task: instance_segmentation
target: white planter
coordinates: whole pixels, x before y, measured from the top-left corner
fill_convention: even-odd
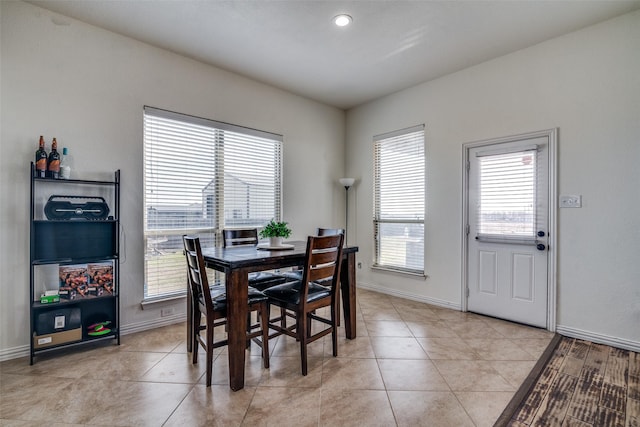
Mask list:
[[[277,247],[282,246],[283,242],[283,238],[281,237],[270,237],[270,246],[273,247]]]

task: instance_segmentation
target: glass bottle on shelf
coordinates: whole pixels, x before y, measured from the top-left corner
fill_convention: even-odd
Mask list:
[[[68,153],[68,148],[64,146],[63,150],[62,155],[60,162],[60,168],[59,175],[60,179],[69,179],[71,171],[71,159]]]
[[[57,142],[55,136],[52,142],[51,151],[49,155],[48,168],[48,173],[49,171],[48,178],[59,179],[60,163],[60,155],[57,151]]]
[[[45,149],[45,142],[43,137],[41,134],[39,141],[39,148],[35,154],[35,173],[37,178],[45,178],[47,173],[48,165],[48,156]]]

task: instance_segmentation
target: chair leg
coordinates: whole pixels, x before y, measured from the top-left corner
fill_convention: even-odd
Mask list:
[[[297,332],[298,338],[300,342],[301,358],[302,368],[302,375],[306,376],[308,372],[307,353],[307,328],[308,322],[307,315],[302,313],[298,313],[297,320],[298,323],[297,328]]]
[[[200,329],[201,321],[201,315],[200,311],[196,308],[194,308],[192,314],[192,335],[190,338],[192,341],[192,364],[198,364],[198,358],[199,342],[198,338]]]
[[[332,311],[331,316],[332,339],[333,351],[333,357],[337,357],[338,353],[337,350],[338,346],[337,335],[337,328],[339,324],[340,314],[339,308],[339,304],[336,304],[336,307],[332,307]]]
[[[206,386],[209,387],[211,386],[212,378],[212,370],[213,356],[214,332],[214,323],[213,319],[207,318],[206,333],[207,339],[206,356],[207,360],[206,375]]]
[[[262,347],[263,365],[265,369],[269,369],[269,349],[268,345],[269,339],[269,314],[268,303],[265,303],[260,310],[260,314],[262,335]]]
[[[250,311],[248,311],[247,316],[247,333],[250,334],[251,334],[252,330],[252,312]],[[246,349],[249,349],[251,345],[251,339],[247,339],[246,342]]]

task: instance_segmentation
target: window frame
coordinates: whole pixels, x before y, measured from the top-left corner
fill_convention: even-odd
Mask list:
[[[143,304],[163,300],[182,297],[186,294],[186,286],[184,278],[171,278],[176,285],[167,285],[163,293],[163,284],[158,284],[158,279],[149,278],[149,269],[150,251],[149,240],[160,233],[174,240],[184,234],[199,235],[206,248],[207,241],[209,247],[221,245],[221,230],[226,227],[242,227],[238,224],[229,225],[225,221],[225,202],[229,199],[233,186],[229,186],[229,193],[224,193],[225,183],[231,175],[225,168],[230,169],[233,161],[237,167],[238,160],[250,155],[251,151],[243,152],[253,144],[273,144],[272,146],[264,145],[267,154],[273,151],[273,169],[269,175],[269,189],[274,193],[265,200],[269,217],[254,221],[248,226],[259,228],[272,219],[281,220],[282,214],[282,183],[283,139],[282,135],[152,107],[144,105],[143,114],[143,220],[144,281]],[[207,128],[207,145],[202,154],[206,156],[207,151],[211,154],[203,160],[204,165],[211,163],[212,178],[203,188],[199,210],[202,226],[190,224],[188,218],[183,219],[184,225],[166,228],[154,228],[149,221],[149,213],[153,207],[162,207],[162,201],[148,202],[149,185],[158,190],[158,182],[148,182],[151,175],[147,168],[154,167],[159,170],[159,164],[164,164],[167,170],[181,159],[168,158],[165,163],[153,163],[152,157],[161,158],[156,154],[151,154],[152,150],[162,150],[162,143],[157,138],[155,147],[149,147],[153,142],[149,137],[152,131],[148,129],[152,122],[165,119],[178,122],[184,126],[183,132],[190,131],[189,126]],[[229,160],[230,156],[224,154],[225,147],[234,146],[235,160]],[[167,276],[171,272],[177,277],[183,272],[176,272],[177,265],[167,265]],[[242,219],[251,221],[252,204],[247,203],[247,216]],[[255,158],[256,172],[260,172],[259,160]],[[174,243],[168,258],[177,251]],[[183,144],[194,143],[186,137]],[[214,190],[208,195],[208,185]],[[198,173],[195,164],[193,177]],[[155,287],[155,291],[149,292],[151,286]],[[163,124],[155,124],[159,130]],[[162,267],[156,267],[156,271],[162,271]],[[245,184],[249,195],[249,184]],[[234,209],[234,203],[230,208],[231,213]],[[262,158],[263,164],[270,164]],[[168,188],[175,181],[169,181]],[[203,184],[191,184],[196,187]],[[242,166],[249,164],[243,161]],[[214,216],[207,220],[208,215]]]
[[[425,278],[425,258],[424,254],[426,205],[426,158],[425,154],[426,146],[424,132],[424,125],[419,125],[374,136],[373,141],[374,145],[373,208],[373,230],[374,256],[372,268],[419,276]],[[384,161],[382,149],[401,142],[420,143],[414,147],[422,157],[422,161],[412,165],[418,171],[418,165],[421,164],[420,170],[421,176],[420,184],[416,184],[411,187],[413,198],[409,208],[416,213],[421,210],[418,215],[411,217],[399,215],[386,215],[381,212],[381,205],[385,203],[385,197],[381,189],[381,179],[385,178],[381,161]],[[408,261],[409,257],[405,256],[403,265],[384,260],[384,242],[380,230],[385,224],[395,226],[405,225],[405,230],[417,226],[422,228],[421,240],[414,242],[405,241],[405,254],[409,243],[418,244],[422,256],[412,257],[413,267]],[[396,178],[394,185],[402,184],[403,178],[397,181],[397,177],[406,176],[406,169],[401,173],[395,169],[396,174],[390,178]],[[402,209],[402,205],[397,202],[389,201],[393,206],[394,210]],[[397,159],[388,158],[391,167],[396,166]]]

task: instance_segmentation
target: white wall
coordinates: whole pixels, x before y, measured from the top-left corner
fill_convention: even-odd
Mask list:
[[[635,12],[397,93],[350,110],[347,115],[347,175],[361,178],[355,189],[357,236],[363,269],[358,272],[359,284],[455,307],[461,306],[462,143],[559,127],[558,194],[582,194],[582,209],[560,209],[558,213],[557,282],[558,290],[557,331],[640,349],[640,155],[640,12]],[[372,139],[374,135],[422,123],[426,124],[427,198],[425,264],[427,281],[372,271],[369,267],[373,258],[371,213],[372,199]]]
[[[75,158],[75,175],[87,178],[112,178],[112,171],[119,168],[122,172],[121,217],[125,235],[122,241],[121,296],[121,318],[124,329],[130,331],[147,327],[155,320],[160,322],[159,307],[140,310],[143,291],[142,186],[142,106],[147,105],[264,130],[284,135],[284,219],[290,222],[294,232],[293,238],[303,238],[321,224],[329,227],[343,223],[344,191],[336,182],[344,174],[344,112],[103,30],[25,3],[2,1],[0,5],[1,24],[0,105],[1,130],[0,183],[0,359],[25,354],[29,343],[29,212],[29,164],[35,152],[39,135],[44,135],[49,145],[54,135],[61,146],[69,147]],[[184,301],[175,304],[178,317],[184,313]],[[312,174],[308,166],[315,162]]]

